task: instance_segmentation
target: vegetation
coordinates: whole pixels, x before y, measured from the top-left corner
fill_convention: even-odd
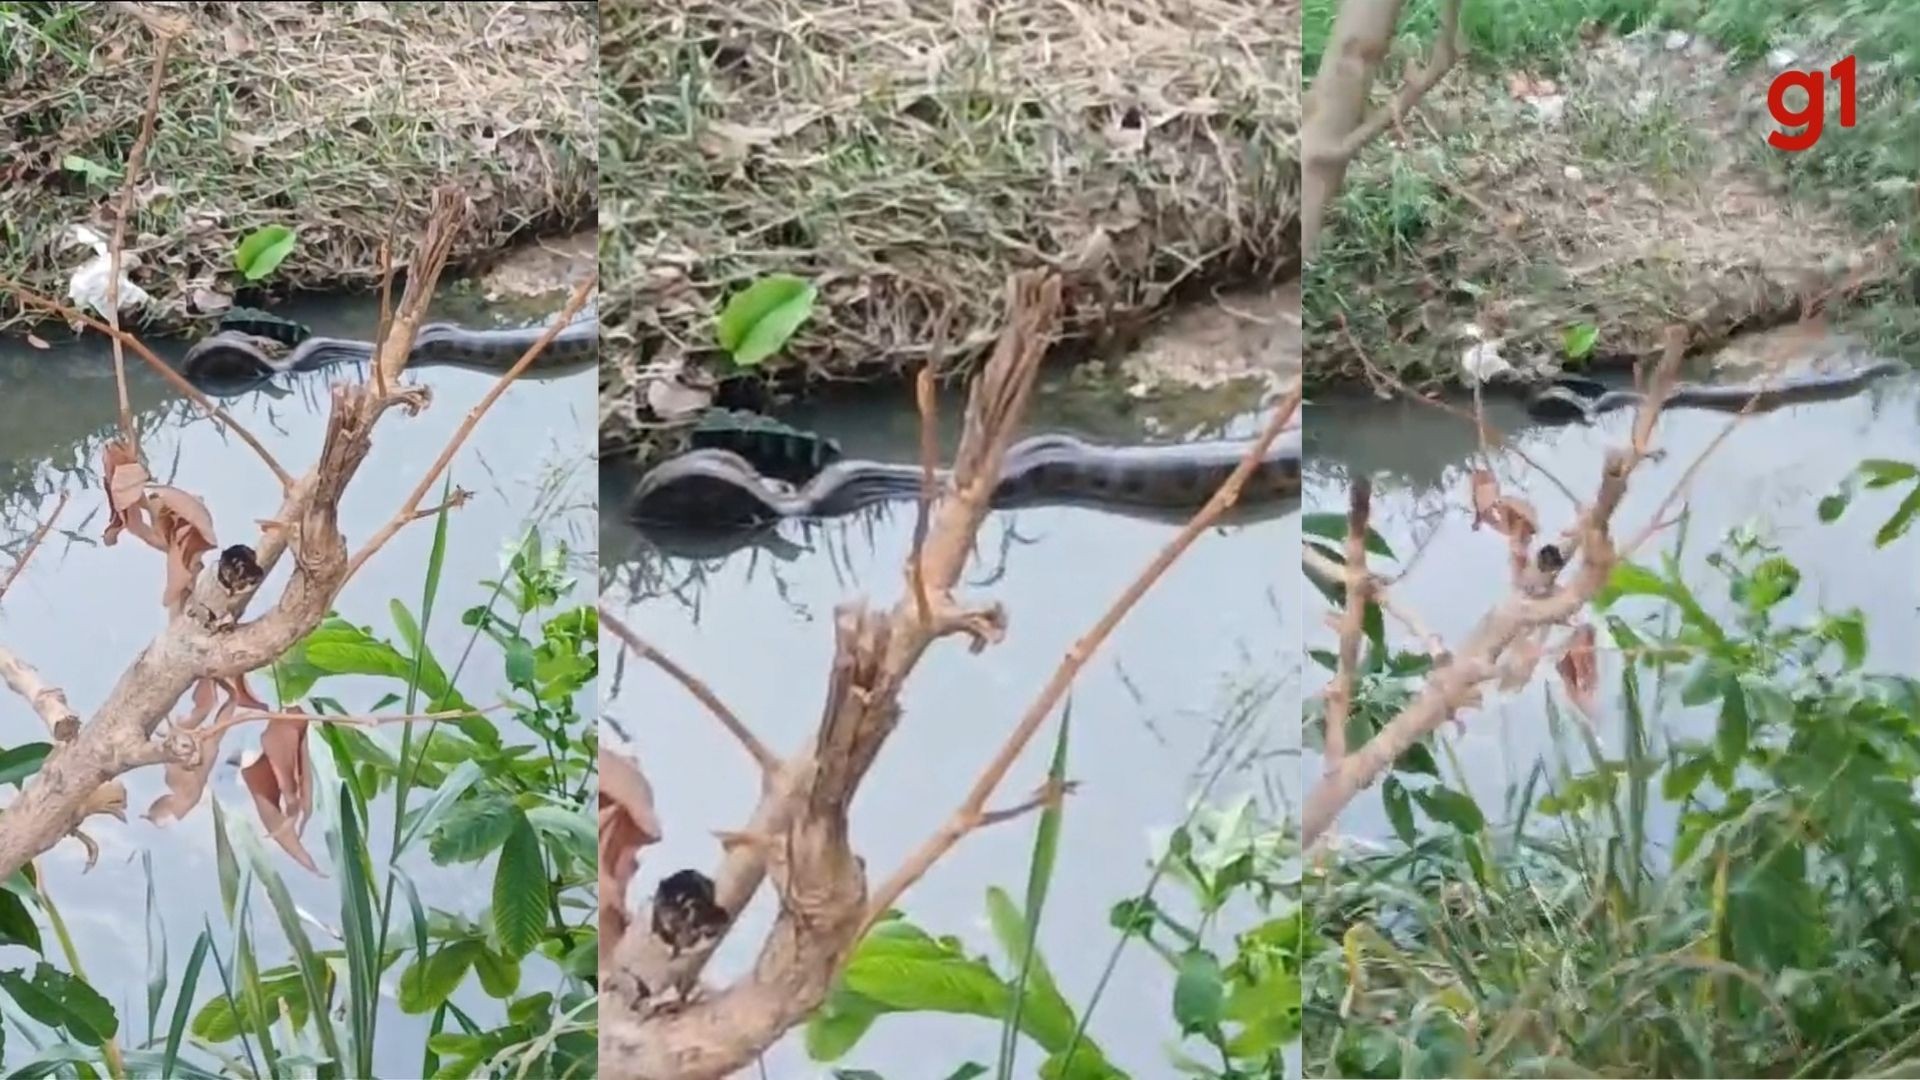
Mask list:
[[[16,1043],[5,1050],[13,1075],[377,1076],[376,1039],[396,999],[401,1012],[431,1017],[425,1043],[405,1051],[424,1077],[590,1077],[596,1071],[596,844],[589,800],[598,748],[597,725],[578,710],[597,673],[598,623],[595,607],[567,600],[574,586],[563,549],[544,548],[537,530],[528,534],[482,602],[459,615],[468,640],[450,670],[425,642],[436,612],[448,532],[442,510],[416,611],[398,598],[390,603],[391,639],[335,615],[272,668],[282,709],[303,702],[314,715],[340,717],[309,740],[311,783],[339,905],[322,921],[296,907],[279,855],[247,813],[212,807],[224,925],[206,924],[176,965],[156,910],[158,892],[149,878],[146,1016],[122,1018],[87,982],[51,898],[35,894],[30,871],[0,894],[0,935],[46,956],[35,907],[65,947],[69,972],[45,963],[0,973]],[[490,900],[476,911],[424,907],[414,880],[424,856],[443,872],[471,876]],[[497,723],[458,690],[471,661],[491,656],[503,672],[509,717]],[[390,685],[369,708],[355,709],[325,692],[348,676]],[[46,743],[6,750],[6,781],[20,783],[46,754]]]
[[[1792,320],[1813,299],[1886,350],[1920,343],[1920,281],[1912,276],[1920,241],[1914,177],[1920,174],[1920,115],[1908,105],[1920,91],[1920,31],[1905,0],[1825,0],[1789,5],[1733,0],[1466,0],[1460,22],[1468,48],[1463,65],[1430,94],[1419,121],[1364,151],[1332,211],[1340,222],[1306,276],[1307,370],[1314,381],[1355,377],[1365,359],[1419,381],[1452,379],[1461,348],[1451,329],[1468,322],[1549,357],[1577,327],[1593,326],[1592,359],[1616,363],[1655,355],[1664,323],[1684,311],[1703,339]],[[1798,154],[1773,150],[1758,135],[1776,127],[1763,106],[1777,64],[1817,70],[1850,53],[1860,66],[1858,125],[1842,130],[1831,116],[1816,147]],[[1400,27],[1400,49],[1423,55],[1436,33],[1440,0],[1409,0]],[[1306,68],[1317,71],[1336,3],[1308,0],[1305,15]],[[1666,41],[1671,32],[1691,34],[1713,49],[1702,60]],[[1632,48],[1611,36],[1651,32]]]
[[[1611,756],[1584,721],[1566,722],[1552,697],[1546,709],[1569,759],[1533,770],[1499,818],[1439,778],[1430,747],[1402,758],[1381,793],[1398,841],[1380,853],[1349,853],[1309,874],[1306,1003],[1307,1075],[1340,1076],[1905,1076],[1920,1065],[1920,914],[1913,901],[1920,879],[1920,679],[1866,669],[1868,627],[1858,611],[1807,611],[1800,571],[1763,537],[1743,530],[1728,537],[1706,560],[1722,586],[1713,593],[1680,578],[1677,552],[1657,566],[1622,564],[1594,606],[1623,662],[1618,698],[1625,720],[1621,753]],[[1380,655],[1361,684],[1357,715],[1375,711],[1407,686],[1397,658]],[[1896,490],[1916,476],[1911,464],[1865,462],[1859,483]],[[1883,548],[1902,536],[1919,496],[1893,506],[1875,541]],[[1819,508],[1829,521],[1847,509],[1853,482]]]

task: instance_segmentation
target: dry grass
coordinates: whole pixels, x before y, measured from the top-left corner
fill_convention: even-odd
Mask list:
[[[1702,345],[1799,317],[1803,301],[1846,283],[1871,284],[1891,272],[1891,234],[1861,231],[1838,207],[1791,197],[1784,183],[1755,167],[1755,145],[1773,125],[1763,112],[1768,71],[1743,68],[1705,45],[1674,51],[1656,34],[1583,45],[1561,66],[1509,60],[1497,71],[1464,67],[1452,73],[1398,136],[1391,133],[1364,154],[1337,203],[1329,248],[1309,273],[1306,290],[1309,383],[1359,377],[1359,352],[1417,382],[1457,377],[1457,357],[1470,343],[1456,332],[1469,321],[1509,340],[1503,355],[1516,364],[1562,362],[1564,331],[1582,322],[1599,328],[1593,363],[1626,362],[1658,354],[1664,326],[1686,322]],[[1564,117],[1547,123],[1508,81],[1517,75],[1552,79],[1565,98]]]
[[[156,298],[144,324],[148,330],[176,329],[190,315],[189,298],[196,287],[231,293],[240,283],[231,258],[238,237],[269,223],[297,227],[300,243],[272,280],[276,288],[362,288],[378,282],[377,246],[387,234],[412,235],[423,226],[433,185],[451,178],[475,199],[475,217],[454,255],[456,263],[472,265],[526,232],[564,232],[591,220],[597,202],[594,127],[595,8],[590,4],[428,4],[182,3],[139,6],[184,28],[169,62],[159,121],[127,232],[135,279]],[[0,273],[57,296],[86,252],[60,246],[69,224],[82,221],[110,235],[113,195],[138,126],[149,78],[147,32],[126,5],[0,3],[0,264]],[[20,310],[0,310],[0,329],[23,320]]]
[[[1138,329],[1188,288],[1277,276],[1297,261],[1299,70],[1298,0],[1060,0],[1015,6],[921,0],[803,3],[797,0],[696,0],[679,5],[612,2],[603,8],[602,262],[609,341],[602,386],[602,445],[632,446],[650,425],[636,390],[649,363],[716,362],[710,322],[729,293],[768,271],[808,274],[822,285],[816,317],[769,366],[775,376],[856,378],[896,373],[925,359],[938,323],[946,323],[945,375],[971,369],[994,338],[1009,273],[1048,264],[1066,276],[1063,340],[1093,344]]]

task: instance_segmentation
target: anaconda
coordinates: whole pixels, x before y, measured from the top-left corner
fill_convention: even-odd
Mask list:
[[[239,393],[283,373],[314,371],[344,362],[364,363],[375,356],[376,344],[364,340],[299,335],[282,327],[304,330],[299,324],[266,316],[277,326],[248,324],[248,329],[224,328],[195,344],[181,361],[182,374],[204,389],[223,394]],[[499,371],[510,367],[547,331],[548,324],[496,329],[475,329],[448,323],[429,323],[420,328],[409,356],[411,365],[443,364]],[[588,362],[598,355],[599,328],[595,306],[590,303],[562,328],[534,363],[544,369]],[[289,351],[286,347],[290,338],[299,338]]]
[[[1807,374],[1740,384],[1715,385],[1681,382],[1666,397],[1662,408],[1698,408],[1722,411],[1769,411],[1787,406],[1840,399],[1853,395],[1876,379],[1909,371],[1908,364],[1888,359],[1847,372]],[[1601,381],[1566,376],[1553,381],[1529,395],[1526,409],[1532,418],[1545,422],[1590,422],[1601,414],[1640,404],[1646,396],[1638,391],[1611,388]]]
[[[918,466],[858,460],[838,460],[798,487],[766,477],[740,455],[719,448],[690,451],[654,468],[639,481],[629,506],[630,517],[640,528],[679,531],[747,531],[783,519],[836,517],[888,501],[916,499],[924,478]],[[1183,519],[1204,504],[1255,444],[1232,440],[1145,446],[1100,446],[1069,435],[1049,434],[1023,439],[1009,447],[991,500],[996,509],[1071,504],[1160,520]],[[1300,432],[1296,426],[1276,438],[1249,477],[1239,500],[1242,507],[1266,507],[1298,496],[1300,487]]]

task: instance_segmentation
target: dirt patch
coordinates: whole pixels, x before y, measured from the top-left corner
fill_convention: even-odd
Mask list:
[[[1871,287],[1893,273],[1891,232],[1869,236],[1836,210],[1789,198],[1785,182],[1754,167],[1758,142],[1772,126],[1764,111],[1767,65],[1740,67],[1704,41],[1684,33],[1647,32],[1594,40],[1568,71],[1550,79],[1531,72],[1456,70],[1397,137],[1390,136],[1364,154],[1335,208],[1328,249],[1309,272],[1306,316],[1309,382],[1356,378],[1363,355],[1416,381],[1452,381],[1461,355],[1480,338],[1499,340],[1504,358],[1520,370],[1564,367],[1577,327],[1595,329],[1591,363],[1627,362],[1658,353],[1663,327],[1683,320],[1704,348],[1745,329],[1791,322],[1815,298],[1837,308],[1853,290]]]
[[[797,0],[702,0],[677,6],[613,2],[604,8],[602,78],[608,117],[603,141],[605,318],[611,326],[602,389],[602,444],[632,446],[650,425],[641,387],[650,365],[715,364],[711,322],[727,295],[768,272],[804,273],[822,289],[815,317],[769,365],[771,375],[846,379],[896,374],[927,356],[936,323],[945,323],[949,367],[966,371],[998,332],[1006,277],[1017,269],[1053,265],[1068,279],[1064,342],[1086,344],[1140,330],[1181,292],[1220,282],[1274,280],[1297,261],[1298,0],[1202,0],[1173,6],[1139,0],[1047,5],[802,3]]]
[[[524,236],[563,234],[591,222],[597,202],[595,115],[596,10],[594,4],[428,4],[186,3],[143,6],[184,26],[168,62],[160,114],[127,233],[134,280],[154,298],[143,319],[148,330],[175,331],[191,317],[195,289],[230,296],[241,288],[232,253],[239,238],[268,224],[295,227],[299,243],[269,282],[275,290],[363,287],[378,281],[378,243],[390,232],[414,236],[424,224],[432,188],[456,182],[474,199],[475,219],[454,252],[456,265],[471,265]],[[39,33],[8,35],[0,47],[0,272],[43,294],[65,296],[68,277],[91,253],[61,243],[70,225],[81,222],[108,236],[125,158],[140,127],[153,55],[148,33],[124,4],[51,4],[32,11]],[[23,320],[12,305],[0,310],[0,329]]]

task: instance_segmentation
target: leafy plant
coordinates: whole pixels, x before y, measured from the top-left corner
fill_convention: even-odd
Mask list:
[[[1570,362],[1582,363],[1590,357],[1597,343],[1599,336],[1599,328],[1592,323],[1579,323],[1565,328],[1562,337],[1563,353]]]
[[[1833,522],[1845,513],[1860,488],[1873,490],[1904,485],[1908,488],[1906,495],[1879,529],[1875,538],[1876,546],[1885,547],[1905,535],[1920,512],[1920,465],[1885,459],[1870,459],[1862,462],[1835,492],[1822,499],[1818,505],[1818,514],[1822,522]]]

